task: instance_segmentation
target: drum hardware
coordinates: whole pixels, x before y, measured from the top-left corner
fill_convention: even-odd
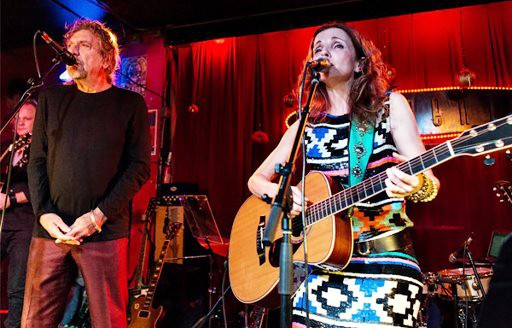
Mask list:
[[[477,321],[476,323],[477,312],[474,306],[469,304],[472,297],[471,293],[474,291],[477,294],[476,299],[481,302],[485,300],[486,294],[486,290],[483,285],[479,270],[477,268],[473,259],[472,254],[469,248],[469,245],[474,236],[473,231],[465,242],[461,250],[463,255],[463,260],[467,259],[470,265],[470,269],[473,273],[472,277],[473,277],[478,289],[471,290],[473,283],[466,284],[467,278],[472,276],[466,274],[466,267],[464,266],[460,269],[461,273],[460,277],[463,279],[464,284],[462,285],[463,293],[462,301],[464,301],[464,307],[458,306],[458,294],[459,292],[456,286],[452,286],[453,289],[454,301],[457,305],[459,309],[459,314],[458,316],[463,328],[468,328],[468,321],[469,319],[475,328]],[[487,269],[491,272],[488,276],[492,276],[492,269]],[[449,259],[452,263],[452,253]],[[478,268],[482,270],[486,268]]]
[[[476,328],[477,326],[477,320],[478,308],[477,308],[479,304],[470,303],[466,302],[461,302],[458,307],[458,317],[459,321],[462,325],[463,328],[466,328],[468,322],[471,322],[471,327]]]
[[[478,279],[469,268],[448,269],[442,270],[438,273],[439,277],[435,280],[438,285],[437,294],[447,299],[453,300],[455,294],[460,300],[479,301],[483,301],[486,291],[487,291],[492,274],[492,268],[478,267],[477,269],[478,275]],[[479,278],[480,283],[477,282]]]
[[[471,251],[469,250],[469,246],[472,241],[474,237],[474,232],[471,232],[468,238],[464,242],[457,250],[450,254],[449,258],[449,262],[454,263],[457,261],[457,254],[458,256],[461,252],[463,256],[463,261],[467,259],[467,260],[470,265],[475,278],[475,280],[478,285],[482,295],[482,299],[485,299],[486,294],[479,275],[476,265],[475,261],[473,259]],[[463,264],[463,276],[465,273],[465,267]]]
[[[455,327],[476,327],[479,308],[483,300],[483,296],[489,287],[489,283],[493,273],[491,267],[478,267],[477,272],[484,288],[483,292],[477,282],[472,269],[468,268],[445,269],[438,272],[427,272],[422,274],[424,286],[423,293],[424,297],[421,304],[420,313],[418,320],[418,327],[427,327],[427,323],[432,324],[436,319],[436,313],[439,321],[446,320],[442,326],[446,328],[446,321],[452,322]],[[437,309],[438,313],[433,312],[433,315],[430,309]],[[435,316],[429,320],[429,314]]]

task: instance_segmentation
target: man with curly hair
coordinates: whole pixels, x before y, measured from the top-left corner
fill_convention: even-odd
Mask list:
[[[67,296],[78,268],[83,275],[93,327],[127,327],[126,312],[128,297],[127,274],[127,244],[129,232],[129,201],[149,177],[150,149],[149,124],[145,102],[139,94],[113,86],[113,75],[119,63],[119,50],[116,37],[113,32],[98,21],[80,20],[69,27],[65,37],[65,47],[76,59],[76,65],[65,67],[75,83],[69,85],[52,87],[40,93],[28,170],[30,191],[36,222],[29,256],[22,323],[22,327],[57,327],[65,309]]]

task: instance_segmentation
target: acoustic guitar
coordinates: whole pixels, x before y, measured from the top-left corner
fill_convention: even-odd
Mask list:
[[[167,227],[166,238],[163,243],[162,249],[161,251],[149,283],[149,288],[146,295],[142,295],[137,298],[132,306],[129,328],[154,328],[163,313],[163,307],[161,306],[154,308],[153,305],[153,301],[156,290],[163,266],[166,254],[171,242],[181,227],[182,223],[177,222],[173,222]]]
[[[309,263],[327,265],[343,269],[351,259],[353,241],[351,220],[341,214],[349,208],[385,190],[385,180],[387,176],[385,172],[373,176],[356,185],[336,193],[329,179],[318,171],[306,176],[305,194],[313,204],[306,211],[305,216]],[[236,215],[232,228],[229,250],[229,274],[233,293],[242,303],[257,303],[261,305],[274,304],[278,298],[276,287],[279,281],[279,246],[282,241],[282,231],[278,229],[274,242],[270,247],[264,247],[262,241],[271,205],[252,195],[243,204]],[[458,156],[476,156],[512,147],[512,115],[494,121],[465,131],[455,138],[439,145],[414,158],[399,164],[398,168],[408,174],[415,175]],[[293,262],[304,262],[301,233],[302,227],[301,218],[297,217],[292,222]]]

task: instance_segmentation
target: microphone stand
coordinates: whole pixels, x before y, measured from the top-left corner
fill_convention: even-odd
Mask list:
[[[309,94],[299,122],[299,126],[295,138],[288,160],[285,165],[277,164],[275,169],[276,173],[280,175],[279,188],[278,192],[273,201],[263,239],[263,244],[268,247],[273,244],[278,222],[281,221],[283,238],[280,248],[280,257],[279,261],[280,275],[280,280],[278,290],[281,299],[280,318],[280,328],[286,328],[291,327],[292,310],[291,303],[291,297],[293,286],[293,273],[291,234],[291,221],[288,214],[290,212],[293,201],[290,184],[290,175],[294,170],[294,162],[302,139],[309,113],[310,105],[319,83],[319,73],[312,69],[314,75]]]
[[[228,286],[223,292],[221,296],[211,308],[207,314],[197,320],[192,327],[193,328],[198,328],[202,327],[205,323],[210,317],[214,312],[225,296],[225,295],[231,288],[231,286]]]
[[[465,253],[464,259],[466,256],[473,272],[478,288],[481,292],[482,298],[482,302],[485,300],[486,294],[482,283],[480,278],[474,261],[472,255],[471,250],[470,252],[468,243],[465,243],[463,252]],[[461,322],[464,328],[469,327],[467,322],[469,318],[468,296],[466,295],[465,307],[464,314],[463,318],[460,317],[461,313],[459,315]],[[464,281],[466,278],[465,267],[463,264],[462,271],[462,277]],[[467,291],[469,287],[462,281],[461,287]],[[472,320],[473,324],[477,324],[473,315]],[[457,298],[455,298],[455,302],[457,305]],[[454,291],[454,295],[456,296],[456,291]],[[471,308],[474,310],[474,307]]]
[[[44,81],[49,74],[63,61],[58,56],[54,58],[53,57],[52,62],[54,63],[50,69],[43,75],[45,76],[40,77],[35,81],[32,77],[28,81],[29,87],[23,94],[13,110],[5,123],[0,129],[0,135],[16,115],[20,109],[35,91],[44,85]]]
[[[213,280],[213,271],[216,266],[213,249],[212,248],[207,235],[204,236],[205,243],[206,243],[208,248],[209,270],[208,279],[209,277],[209,286],[208,290],[209,296],[209,307],[212,308],[213,296],[217,291],[214,285]],[[211,316],[209,316],[213,313],[211,308],[211,310],[207,313],[209,313],[208,318],[209,324],[208,322],[208,327],[212,327]],[[214,310],[217,306],[217,302],[213,307]],[[223,294],[219,299],[220,299],[225,296]]]
[[[16,105],[7,119],[5,123],[0,129],[0,135],[14,118],[16,116],[12,145],[16,141],[17,133],[17,115],[22,106],[25,104],[33,93],[35,91],[44,85],[44,79],[63,61],[58,56],[52,59],[53,64],[47,72],[41,77],[36,80],[32,78],[29,79],[29,88],[24,92]],[[11,180],[12,163],[14,155],[14,151],[11,151],[7,171],[7,177],[4,189],[7,193],[9,189]],[[4,219],[6,210],[5,207],[7,203],[7,197],[5,197],[3,208],[2,212],[0,216],[0,233],[2,232]],[[1,239],[1,233],[0,235],[0,241]]]
[[[482,301],[484,301],[486,296],[486,294],[482,283],[477,270],[475,263],[473,259],[472,254],[469,249],[467,245],[466,247],[466,255],[471,266],[477,282],[479,290],[481,291],[482,297]]]

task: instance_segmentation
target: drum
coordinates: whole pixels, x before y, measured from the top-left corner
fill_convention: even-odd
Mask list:
[[[459,300],[479,301],[482,300],[482,294],[472,268],[468,268],[466,267],[463,273],[462,268],[440,270],[438,278],[438,286],[435,292],[442,298],[452,300],[453,298],[454,291],[456,291],[456,295]],[[483,286],[485,292],[487,293],[489,283],[493,273],[491,268],[483,267],[478,267],[477,271]]]

